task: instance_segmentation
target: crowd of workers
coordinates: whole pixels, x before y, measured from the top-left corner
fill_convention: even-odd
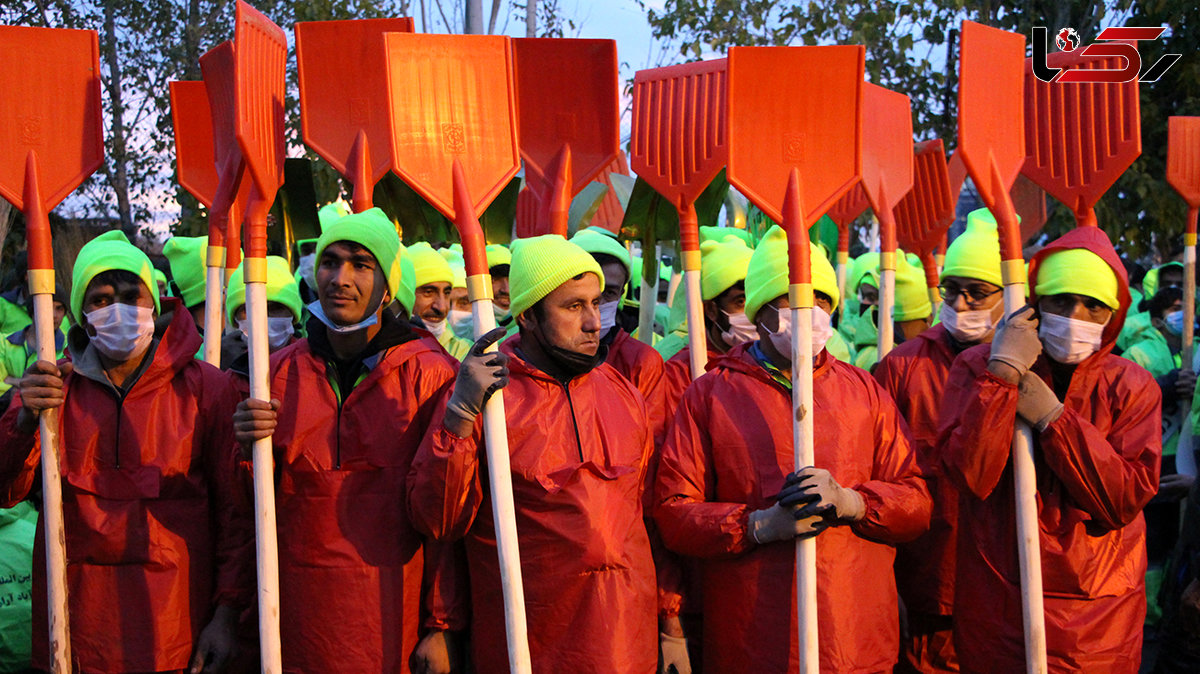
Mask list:
[[[701,278],[708,371],[693,382],[679,295],[652,346],[632,336],[640,262],[612,234],[591,227],[567,239],[551,234],[488,247],[498,328],[475,340],[460,248],[401,244],[393,223],[378,209],[346,215],[323,208],[321,238],[300,243],[296,272],[282,257],[268,262],[270,401],[248,399],[245,289],[236,273],[228,287],[220,369],[203,362],[205,240],[177,236],[166,243],[169,277],[119,232],[104,233],[81,248],[67,289],[54,295],[61,361],[36,361],[24,288],[0,295],[0,393],[0,551],[0,671],[45,667],[48,655],[44,550],[38,520],[39,413],[59,407],[72,656],[79,672],[254,671],[258,665],[250,446],[271,436],[275,463],[283,662],[286,672],[502,672],[508,669],[505,616],[481,414],[488,397],[503,390],[531,657],[535,672],[798,672],[794,541],[815,536],[821,671],[831,672],[1018,672],[1025,660],[1010,445],[1018,419],[1033,428],[1048,660],[1052,672],[1138,672],[1145,624],[1154,625],[1161,672],[1200,668],[1200,513],[1179,510],[1195,480],[1174,470],[1176,452],[1190,449],[1195,374],[1181,361],[1183,266],[1170,262],[1134,280],[1103,231],[1081,227],[1041,247],[1028,262],[1028,306],[1004,317],[997,226],[986,211],[976,211],[949,247],[935,295],[916,266],[902,263],[896,274],[895,349],[878,360],[878,253],[859,256],[842,293],[825,251],[812,245],[815,465],[794,471],[786,235],[775,226],[756,241],[742,230],[703,227]]]

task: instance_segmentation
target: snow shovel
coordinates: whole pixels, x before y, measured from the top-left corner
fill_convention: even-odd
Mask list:
[[[223,272],[226,245],[224,240],[229,219],[240,221],[249,192],[249,182],[243,179],[235,201],[230,207],[218,210],[212,208],[221,184],[215,161],[214,132],[209,98],[204,81],[174,81],[169,83],[176,152],[176,169],[179,183],[209,210],[209,253],[205,263],[208,268],[206,283],[205,324],[214,328],[205,332],[204,360],[215,366],[220,366],[220,339],[224,322],[223,301]]]
[[[1195,310],[1195,286],[1197,231],[1197,217],[1200,210],[1200,117],[1171,116],[1168,120],[1168,134],[1167,181],[1187,203],[1188,209],[1184,235],[1184,324],[1182,358],[1183,367],[1191,369],[1193,352]],[[1177,455],[1177,471],[1182,474],[1195,475],[1197,471],[1195,458],[1191,450],[1190,404],[1183,411],[1183,422]],[[1184,439],[1190,440],[1185,446]]]
[[[723,169],[727,159],[726,112],[726,59],[719,59],[639,71],[635,76],[632,100],[631,168],[663,197],[675,205],[679,218],[683,279],[686,288],[690,370],[693,379],[703,375],[707,361],[707,347],[702,308],[698,219],[694,202]]]
[[[236,11],[234,62],[235,83],[234,100],[236,138],[253,182],[246,212],[246,243],[244,273],[249,340],[250,397],[257,400],[270,400],[269,349],[267,328],[266,265],[267,215],[283,179],[285,152],[284,126],[285,70],[287,58],[287,38],[280,28],[248,4],[239,0]],[[282,671],[279,616],[279,589],[272,439],[268,437],[255,442],[253,448],[253,475],[255,498],[259,623],[262,672],[277,674]],[[238,242],[231,238],[231,248]]]
[[[1078,226],[1097,226],[1093,205],[1141,153],[1141,142],[1138,84],[1136,79],[1126,83],[1047,83],[1035,78],[1031,66],[1026,70],[1024,108],[1026,158],[1022,173],[1073,210]],[[1088,57],[1079,52],[1058,52],[1047,57],[1050,67],[1070,69],[1121,69],[1122,57]]]
[[[870,206],[860,181],[837,201],[829,211],[828,214],[838,227],[839,234],[836,256],[836,271],[839,293],[844,298],[846,290],[846,282],[849,265],[850,225],[856,219]],[[844,315],[845,301],[839,305],[839,313]]]
[[[55,275],[48,213],[73,191],[103,163],[104,154],[97,32],[91,31],[5,26],[0,27],[0,89],[7,93],[0,100],[0,195],[24,214],[27,229],[29,294],[33,297],[37,360],[56,362],[53,313]],[[67,674],[71,669],[66,557],[60,465],[60,407],[40,412],[39,427],[42,450],[43,519],[45,532],[50,668],[56,674]]]
[[[388,93],[391,121],[391,148],[394,170],[415,190],[455,224],[462,243],[476,339],[495,328],[491,284],[479,216],[517,173],[519,165],[512,62],[508,37],[390,33],[385,36]],[[531,672],[503,393],[498,390],[487,402],[482,413],[505,613],[510,672]]]
[[[793,435],[795,471],[814,464],[812,315],[814,304],[808,229],[859,180],[862,163],[862,129],[864,48],[860,46],[830,46],[826,47],[733,47],[728,55],[728,177],[732,185],[788,232],[789,298],[792,326]],[[819,672],[816,578],[816,538],[796,541],[796,589],[801,671],[810,674]],[[763,96],[763,92],[790,91],[789,96]]]
[[[961,153],[956,149],[949,158],[947,167],[952,197],[955,203],[954,219],[957,219],[957,205],[967,174],[966,168],[962,161]],[[940,274],[944,266],[944,262],[949,242],[947,232],[935,256],[935,260]]]
[[[1018,220],[1009,192],[1025,160],[1023,88],[1025,81],[1024,36],[964,20],[961,36],[959,103],[959,152],[980,196],[998,223],[1004,288],[1005,314],[1010,315],[1025,305],[1025,273]],[[1028,425],[1018,419],[1013,438],[1012,457],[1014,474],[1018,548],[1023,602],[1026,669],[1030,674],[1043,674],[1047,671],[1044,608],[1032,435]]]
[[[914,176],[913,187],[896,206],[895,213],[898,241],[903,249],[920,257],[925,274],[930,300],[935,315],[942,300],[937,289],[939,282],[939,271],[934,255],[954,218],[955,199],[952,195],[947,163],[941,139],[936,139],[916,144],[914,151]]]
[[[374,186],[391,167],[388,108],[385,100],[386,74],[382,48],[382,35],[387,32],[413,32],[413,18],[390,19],[302,22],[295,25],[296,51],[303,137],[306,144],[338,171],[353,187],[352,206],[356,213],[372,208]]]
[[[882,359],[893,347],[894,336],[893,313],[895,301],[895,282],[897,235],[893,208],[913,186],[913,164],[911,102],[907,96],[867,83],[863,91],[864,115],[872,121],[863,128],[862,177],[863,187],[878,220],[881,240],[880,259],[880,279],[878,321],[878,358]]]
[[[538,234],[553,233],[568,236],[568,214],[572,199],[617,158],[620,128],[617,50],[615,41],[595,39],[517,38],[511,41],[518,103],[518,133],[520,154],[524,162],[526,184],[538,202]]]

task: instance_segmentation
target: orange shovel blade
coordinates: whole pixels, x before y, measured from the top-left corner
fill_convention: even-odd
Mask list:
[[[862,184],[873,209],[884,223],[889,217],[880,213],[892,210],[913,185],[913,160],[911,102],[907,96],[866,82],[863,86],[863,117],[871,121],[863,126]]]
[[[201,203],[207,207],[211,207],[218,187],[218,177],[214,156],[212,119],[206,87],[203,81],[171,81],[169,85],[176,154],[176,163],[178,182]]]
[[[23,203],[27,155],[36,153],[38,170],[37,190],[42,202],[39,206],[48,213],[102,164],[104,153],[97,35],[94,31],[0,26],[0,109],[0,196],[24,212],[36,205]]]
[[[860,181],[856,184],[832,205],[827,214],[833,219],[839,230],[843,230],[869,207],[869,203]]]
[[[913,188],[899,201],[894,210],[899,244],[903,249],[922,257],[933,252],[939,244],[954,216],[955,200],[952,196],[946,160],[941,138],[917,144],[914,153],[914,173]]]
[[[235,133],[258,193],[270,204],[282,183],[285,154],[284,124],[285,76],[287,45],[285,33],[264,15],[247,4],[238,0],[234,54],[235,90]]]
[[[526,184],[537,194],[547,194],[553,179],[552,163],[565,143],[570,146],[572,185],[568,186],[573,196],[585,187],[615,158],[618,151],[620,130],[617,50],[615,40],[591,39],[521,38],[512,40],[516,91],[518,100],[520,153],[525,165]]]
[[[974,22],[964,21],[961,36],[958,129],[958,152],[984,203],[992,208],[1000,197],[995,192],[996,188],[1009,191],[1025,160],[1023,106],[1025,39],[1022,35],[992,28]],[[999,186],[993,184],[988,163],[993,161],[998,172]]]
[[[455,160],[460,162],[477,217],[517,173],[519,163],[509,38],[502,36],[444,35],[391,33],[385,35],[391,127],[391,150],[394,170],[404,181],[448,218],[455,220],[452,171]]]
[[[305,143],[344,176],[349,177],[356,139],[360,131],[365,132],[370,151],[370,180],[377,183],[391,167],[389,110],[386,97],[387,76],[382,35],[391,32],[411,32],[415,29],[411,18],[387,19],[305,22],[295,24],[295,32],[302,129]]]
[[[1200,206],[1200,117],[1171,116],[1168,121],[1168,146],[1166,176],[1168,182],[1193,209]]]
[[[862,119],[864,48],[860,46],[805,47],[735,47],[730,49],[728,61],[729,154],[727,175],[730,182],[774,221],[780,224],[791,172],[798,169],[803,208],[800,216],[809,227],[859,180],[862,157]]]

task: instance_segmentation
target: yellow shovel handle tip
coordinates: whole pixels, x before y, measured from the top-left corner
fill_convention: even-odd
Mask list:
[[[489,300],[493,300],[492,282],[490,274],[480,274],[466,277],[466,285],[468,292],[469,301]]]

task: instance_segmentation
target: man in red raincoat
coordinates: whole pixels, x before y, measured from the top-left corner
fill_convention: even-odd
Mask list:
[[[453,390],[443,399],[444,413],[436,416],[414,462],[407,498],[417,527],[440,539],[466,537],[471,589],[473,664],[479,672],[505,672],[508,668],[504,617],[492,507],[488,491],[480,412],[487,395],[503,385],[513,488],[531,657],[534,672],[616,672],[640,674],[654,672],[657,658],[655,572],[643,516],[643,488],[652,441],[644,402],[636,387],[604,362],[599,311],[603,275],[593,256],[559,236],[547,235],[516,241],[510,270],[511,309],[521,332],[501,344],[500,353],[482,353],[482,347],[504,334],[500,328],[485,336],[464,360]]]
[[[873,369],[873,375],[890,394],[911,429],[917,454],[925,469],[934,504],[929,531],[914,541],[897,546],[896,577],[907,620],[898,672],[958,672],[958,661],[953,648],[953,612],[956,538],[959,493],[949,481],[936,474],[939,413],[947,377],[956,356],[969,347],[991,341],[995,325],[1003,316],[1001,265],[996,222],[985,208],[970,213],[966,231],[955,239],[947,251],[939,288],[944,298],[940,323],[897,346]]]
[[[1033,428],[1047,650],[1050,671],[1137,672],[1141,656],[1146,558],[1143,508],[1157,491],[1161,448],[1160,392],[1152,377],[1138,365],[1110,353],[1130,304],[1126,272],[1103,230],[1081,226],[1045,247],[1033,259],[1030,271],[1030,306],[1010,316],[997,330],[992,344],[964,351],[952,368],[944,397],[940,443],[945,472],[962,492],[954,612],[955,642],[963,672],[1011,672],[1024,668],[1024,649],[1010,446],[1015,422],[1022,419]]]
[[[756,324],[760,339],[735,348],[686,391],[664,446],[657,478],[655,519],[665,541],[674,551],[703,559],[704,671],[799,672],[793,545],[797,537],[816,536],[820,659],[823,672],[890,672],[898,654],[897,598],[892,571],[895,543],[914,539],[928,527],[931,500],[916,463],[906,425],[888,395],[866,372],[831,358],[824,350],[838,298],[836,278],[828,262],[814,247],[812,267],[818,308],[813,309],[815,464],[793,473],[790,316],[787,306],[787,241],[783,230],[773,226],[753,254],[746,279],[746,313]]]
[[[342,218],[325,229],[316,246],[318,301],[309,305],[308,336],[274,354],[270,367],[273,402],[243,401],[234,420],[238,439],[246,449],[254,440],[271,434],[276,465],[283,662],[293,672],[409,672],[436,672],[450,671],[454,646],[447,631],[465,628],[465,589],[456,583],[454,550],[446,545],[427,542],[413,527],[403,496],[412,457],[433,416],[439,393],[454,379],[455,363],[431,337],[422,338],[386,308],[401,286],[400,244],[393,225],[378,208]]]
[[[80,672],[129,672],[220,671],[234,651],[236,620],[254,595],[253,527],[249,503],[239,489],[236,451],[230,419],[238,397],[224,374],[194,357],[202,342],[189,313],[176,298],[158,298],[150,260],[119,232],[109,232],[81,248],[74,267],[70,309],[76,323],[67,336],[74,363],[39,361],[28,369],[19,386],[19,395],[0,420],[0,507],[9,507],[28,497],[40,473],[41,448],[37,414],[44,409],[60,407],[60,445],[72,660]],[[35,545],[33,638],[34,664],[48,667],[44,527],[39,526]]]

